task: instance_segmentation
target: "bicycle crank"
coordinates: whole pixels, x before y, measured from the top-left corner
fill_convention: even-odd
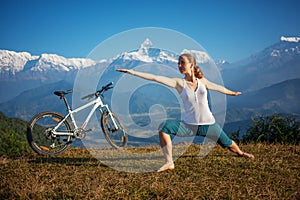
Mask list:
[[[85,130],[81,128],[78,128],[74,130],[74,134],[75,138],[80,139],[81,139],[85,138],[86,134],[86,131]]]

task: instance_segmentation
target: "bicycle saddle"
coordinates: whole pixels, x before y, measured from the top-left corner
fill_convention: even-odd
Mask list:
[[[55,91],[54,94],[60,97],[62,97],[66,94],[72,93],[74,91],[72,90],[68,90],[66,91]]]

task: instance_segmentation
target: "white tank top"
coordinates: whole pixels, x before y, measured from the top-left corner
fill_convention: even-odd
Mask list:
[[[210,125],[215,123],[215,119],[209,108],[207,96],[207,91],[206,86],[202,84],[200,80],[197,79],[197,88],[194,92],[191,88],[189,88],[185,80],[183,78],[183,89],[180,95],[181,98],[183,102],[184,110],[183,119],[182,119],[185,123],[195,125]]]

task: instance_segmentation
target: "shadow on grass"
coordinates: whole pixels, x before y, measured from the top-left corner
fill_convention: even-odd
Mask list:
[[[200,159],[204,158],[208,158],[219,157],[221,158],[222,156],[223,158],[228,157],[232,157],[230,156],[235,157],[239,157],[238,155],[234,155],[222,154],[215,154],[213,155],[207,155],[203,156],[195,155],[183,155],[179,157],[182,158],[202,158]]]
[[[91,165],[96,166],[109,167],[106,165],[102,162],[119,161],[133,160],[137,161],[145,159],[143,156],[139,157],[137,156],[129,158],[127,157],[103,157],[96,159],[98,158],[92,157],[41,157],[43,156],[34,158],[28,160],[28,163],[45,164],[45,163],[52,164],[63,164],[69,166],[79,166],[86,165],[91,166]],[[177,158],[188,159],[200,158],[225,157],[231,156],[234,157],[240,157],[236,155],[220,154],[214,154],[212,155],[207,155],[203,157],[201,157],[198,155],[182,155]],[[153,156],[152,155],[151,160],[157,160],[162,159],[162,156]]]
[[[73,157],[74,158],[68,157],[37,157],[37,158],[29,160],[28,163],[45,164],[45,163],[52,164],[63,164],[69,166],[85,166],[83,165],[91,166],[95,166],[108,167],[95,158],[83,158],[77,157],[79,158]]]

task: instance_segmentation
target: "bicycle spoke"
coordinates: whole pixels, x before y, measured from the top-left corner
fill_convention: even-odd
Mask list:
[[[65,151],[71,142],[72,138],[68,135],[64,136],[57,136],[53,135],[52,131],[54,127],[55,127],[62,121],[63,117],[62,115],[54,112],[44,112],[35,116],[29,123],[27,134],[27,138],[29,143],[33,150],[42,155],[56,155],[61,153]],[[64,121],[57,130],[63,132],[71,132],[71,128],[67,121]]]

